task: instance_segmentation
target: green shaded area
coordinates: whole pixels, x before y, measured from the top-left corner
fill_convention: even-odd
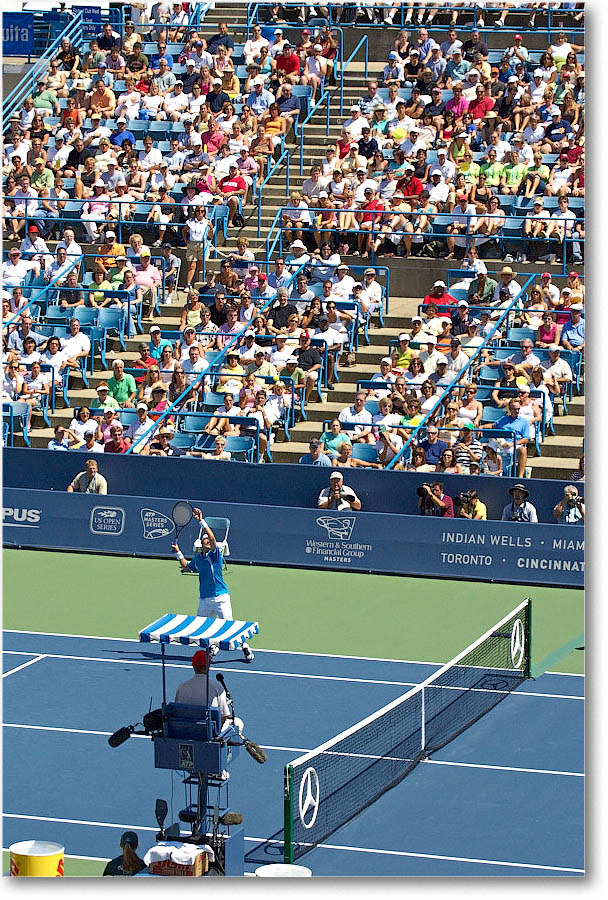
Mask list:
[[[252,643],[263,648],[345,655],[447,662],[527,596],[533,598],[533,666],[550,657],[552,670],[582,674],[584,668],[583,652],[567,645],[584,630],[584,591],[578,590],[403,577],[261,567],[230,564],[226,576],[235,617],[260,621],[260,634]],[[140,629],[166,612],[196,613],[198,592],[197,578],[181,575],[174,561],[7,549],[4,553],[4,627],[10,629],[120,637],[136,639]],[[564,648],[565,658],[559,660],[558,648]]]
[[[94,877],[101,876],[106,864],[106,860],[81,859],[70,858],[66,856],[64,859],[64,873],[65,877]],[[7,851],[3,851],[3,872],[8,872],[10,863],[10,855]]]

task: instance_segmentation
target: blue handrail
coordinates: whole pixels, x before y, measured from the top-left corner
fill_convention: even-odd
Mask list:
[[[60,46],[62,39],[66,37],[72,41],[76,47],[80,48],[82,41],[82,14],[78,13],[62,32],[10,93],[4,98],[2,110],[4,122],[7,124],[12,113],[16,111],[22,104],[26,97],[30,95],[36,84],[37,79],[47,71],[49,61],[54,57]]]
[[[284,148],[281,154],[271,169],[270,165],[271,155],[268,155],[267,175],[257,189],[257,236],[260,237],[261,233],[261,219],[263,195],[263,189],[284,161],[285,165],[286,177],[286,190],[288,194],[290,190],[290,149]]]
[[[562,244],[557,246],[555,250],[564,252],[561,260],[562,272],[557,274],[567,275],[568,259],[568,246],[574,243],[584,246],[585,238],[574,233],[566,237]],[[499,233],[494,237],[503,245],[516,245],[524,242],[531,243],[538,243],[547,242],[547,238],[541,236],[537,238],[523,234],[517,235],[503,235]],[[376,223],[378,219],[386,215],[391,211],[383,210],[369,210],[365,213],[372,216],[372,230],[368,233],[372,243],[372,248],[370,254],[370,264],[375,265],[376,253],[373,248],[373,242],[380,234],[380,230]],[[437,238],[444,240],[448,235],[447,224],[438,231],[435,225],[431,231],[423,235],[423,244]],[[458,236],[466,239],[465,252],[474,244],[477,236],[467,232]],[[345,229],[343,233],[360,235],[361,231],[357,229]],[[573,227],[580,223],[584,224],[584,218],[581,217],[571,220]],[[390,234],[405,236],[409,232],[403,231],[394,231]],[[523,224],[526,216],[510,216],[511,219],[518,219]],[[472,215],[467,218],[478,218],[478,215]],[[270,229],[275,227],[276,217]],[[278,225],[282,232],[284,226]],[[416,213],[407,213],[408,217]],[[283,206],[280,211],[288,208]],[[438,214],[432,213],[433,218]],[[355,212],[362,212],[356,208]]]
[[[344,77],[344,75],[350,63],[363,45],[365,52],[364,54],[365,66],[364,72],[366,80],[368,76],[368,36],[364,35],[353,50],[348,59],[342,63],[339,74],[340,88],[340,117],[343,113]]]
[[[511,311],[530,285],[535,279],[536,275],[532,273],[526,281],[519,292],[512,300],[509,306],[505,308],[502,314],[488,334],[483,344],[478,347],[465,366],[456,374],[439,399],[440,403],[454,388],[477,361],[481,359],[481,354],[499,330]],[[432,410],[426,413],[420,424],[413,429],[412,434],[400,451],[387,465],[387,469],[393,468],[396,462],[400,459],[409,451],[411,444],[416,438],[419,431],[427,422],[432,415]]]
[[[305,136],[304,129],[305,125],[309,122],[323,104],[326,103],[326,135],[329,136],[330,120],[331,93],[325,88],[317,103],[310,109],[308,114],[304,120],[300,125],[300,133],[301,137],[300,148],[300,175],[303,175],[304,142]]]
[[[553,29],[565,30],[573,35],[584,33],[584,28],[574,24],[563,27],[563,17],[579,11],[557,10],[546,9],[536,11],[536,15],[547,15],[546,31],[549,44]],[[405,4],[401,3],[390,25],[395,28],[415,28],[418,23],[418,13],[422,16],[431,9],[427,4],[417,3],[408,10]],[[482,36],[494,33],[494,25],[488,21],[488,14],[491,10],[496,15],[501,11],[499,7],[490,9],[486,3],[483,7],[474,2],[466,10],[467,14],[472,14],[473,24],[483,17],[484,25],[478,26]],[[247,20],[248,26],[260,20],[260,9],[268,8],[276,4],[268,2],[249,2],[247,9]],[[537,25],[531,25],[526,20],[525,24],[507,25],[501,28],[501,33],[508,34],[517,32],[536,33],[542,29]],[[337,6],[329,1],[322,4],[328,11],[328,17],[323,17],[331,26],[340,24],[341,18],[336,20],[336,11],[342,17],[344,10],[344,5]],[[382,21],[375,22],[366,15],[349,23],[349,27],[382,28],[389,27],[389,23]],[[434,16],[432,23],[427,23],[428,28],[434,27],[445,32],[446,24],[434,23],[434,17],[441,12],[455,12],[453,4],[437,4],[432,8]],[[283,0],[280,6],[288,8],[298,8],[303,6],[302,0]],[[468,27],[463,24],[457,24],[458,29]],[[388,13],[388,8],[382,7],[382,13]],[[406,10],[410,17],[406,21]],[[524,11],[529,14],[529,10]]]
[[[64,272],[53,280],[42,287],[39,293],[29,299],[27,303],[10,319],[3,323],[3,328],[7,328],[11,325],[18,324],[21,315],[33,305],[41,300],[43,295],[51,288],[56,287],[60,287],[57,283],[60,277],[65,277],[66,273]],[[80,267],[85,255],[81,254],[75,258],[71,269]]]

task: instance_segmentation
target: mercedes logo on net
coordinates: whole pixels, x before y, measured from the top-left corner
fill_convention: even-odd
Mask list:
[[[305,829],[310,829],[315,823],[319,809],[320,795],[319,779],[316,770],[312,767],[308,767],[301,778],[299,793],[299,815],[301,823]]]
[[[525,641],[523,625],[521,619],[518,618],[513,625],[511,636],[510,648],[512,665],[516,669],[521,668],[525,650]]]

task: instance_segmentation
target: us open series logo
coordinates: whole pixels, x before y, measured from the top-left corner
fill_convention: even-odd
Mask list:
[[[123,508],[104,505],[105,506],[95,506],[91,512],[89,526],[91,533],[99,535],[106,535],[117,536],[123,533],[125,524],[126,514]]]

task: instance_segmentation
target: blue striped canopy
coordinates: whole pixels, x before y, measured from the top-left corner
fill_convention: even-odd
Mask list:
[[[232,650],[240,648],[248,639],[259,631],[259,624],[255,622],[239,621],[205,617],[198,617],[172,613],[167,613],[140,631],[140,642],[176,643],[206,648],[213,644],[224,650]]]

